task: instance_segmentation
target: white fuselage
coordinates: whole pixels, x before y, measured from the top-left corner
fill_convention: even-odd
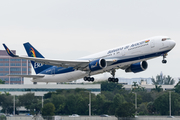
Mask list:
[[[112,69],[122,69],[126,66],[139,62],[148,60],[153,58],[158,57],[170,51],[175,45],[175,41],[169,39],[168,37],[164,36],[160,36],[158,37],[154,37],[146,39],[132,43],[122,46],[111,49],[98,53],[80,58],[79,60],[87,60],[91,61],[96,60],[102,58],[106,60],[111,59],[113,59],[119,61],[115,64],[109,65],[105,68],[94,72],[91,72],[90,75],[94,75],[105,72],[109,71]],[[89,75],[89,71],[74,70],[74,71],[64,73],[60,74],[45,75],[43,78],[34,79],[31,81],[36,82],[67,82],[79,79]],[[167,38],[167,40],[161,40],[165,38]]]

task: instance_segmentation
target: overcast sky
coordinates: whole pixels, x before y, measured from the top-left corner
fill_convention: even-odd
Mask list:
[[[173,77],[180,77],[179,71],[180,63],[180,6],[180,0],[50,0],[4,0],[0,2],[0,39],[1,43],[5,43],[11,49],[17,50],[17,54],[24,55],[26,53],[22,44],[28,41],[46,57],[54,59],[75,59],[111,48],[116,47],[150,37],[161,35],[169,36],[176,41],[176,46],[169,54],[167,58],[168,62],[166,65],[161,63],[162,57],[147,61],[149,65],[147,70],[143,72],[135,74],[133,73],[126,73],[122,70],[118,70],[116,73],[116,77],[125,77],[129,78],[140,77],[154,77],[162,71],[165,75],[169,75]],[[0,49],[4,49],[2,45],[0,45]],[[111,76],[109,74],[104,76]]]

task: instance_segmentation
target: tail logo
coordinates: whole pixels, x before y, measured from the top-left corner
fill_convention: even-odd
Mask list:
[[[31,54],[32,52],[31,56],[33,57],[37,57],[36,56],[35,52],[33,48],[29,48],[31,49],[30,52]]]
[[[35,69],[43,66],[43,64],[41,63],[36,63],[35,61],[34,66]]]
[[[6,49],[9,55],[11,54],[8,48]]]

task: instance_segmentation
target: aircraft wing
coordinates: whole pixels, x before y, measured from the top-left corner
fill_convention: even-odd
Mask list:
[[[43,75],[7,75],[7,76],[20,77],[35,78],[43,78],[45,76]]]
[[[16,55],[10,50],[9,49],[4,43],[3,45],[7,52],[11,57],[15,57],[17,58],[29,60],[33,61],[37,63],[43,63],[41,64],[51,65],[55,66],[68,68],[69,67],[75,67],[73,68],[78,69],[82,70],[86,68],[86,66],[87,68],[90,62],[89,60],[58,60],[52,59],[42,58],[32,57],[24,56],[20,56]],[[112,63],[116,62],[116,60],[108,59],[107,61],[106,59],[107,65],[113,64]]]
[[[79,61],[75,60],[56,60],[44,58],[27,57],[22,56],[18,56],[18,58],[25,59],[33,61],[37,63],[41,63],[43,64],[56,66],[61,67],[66,67],[64,68],[71,67],[75,67],[79,68],[77,67],[81,68],[86,67],[89,62],[90,61],[84,60],[77,60]]]

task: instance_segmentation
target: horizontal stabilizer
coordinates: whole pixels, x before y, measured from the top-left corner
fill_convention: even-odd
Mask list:
[[[6,75],[8,76],[17,77],[21,77],[34,78],[43,78],[45,76],[43,75]]]

